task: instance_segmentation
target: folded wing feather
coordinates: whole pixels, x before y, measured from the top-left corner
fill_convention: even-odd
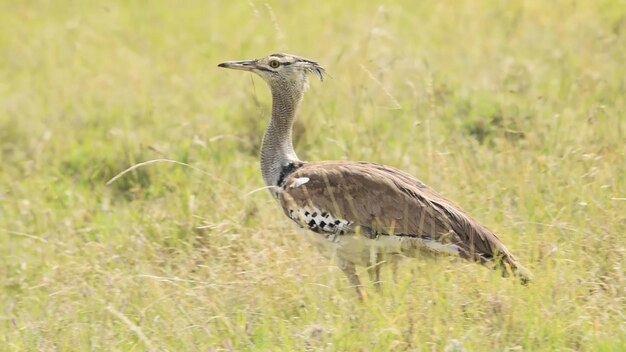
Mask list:
[[[409,174],[397,169],[373,163],[333,161],[306,164],[294,171],[285,181],[285,187],[279,198],[286,213],[294,207],[317,209],[323,209],[336,218],[344,219],[353,224],[355,231],[360,231],[367,235],[407,236],[435,242],[442,245],[458,247],[460,256],[469,260],[487,264],[496,259],[500,262],[505,262],[515,271],[518,265],[514,257],[492,232],[469,216],[453,203],[443,197]],[[299,183],[297,187],[288,187],[294,182]],[[307,183],[302,183],[297,180],[307,179]]]

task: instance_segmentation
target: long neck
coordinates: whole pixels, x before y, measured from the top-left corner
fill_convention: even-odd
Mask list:
[[[264,134],[261,150],[261,170],[264,181],[267,186],[276,186],[280,175],[282,168],[292,162],[299,160],[294,150],[292,140],[292,127],[294,120],[297,107],[303,95],[302,90],[287,84],[271,85],[272,97],[272,113],[270,122]]]

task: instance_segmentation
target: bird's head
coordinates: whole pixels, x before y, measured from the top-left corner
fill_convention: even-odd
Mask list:
[[[306,88],[308,83],[307,74],[313,73],[319,76],[320,80],[323,80],[324,70],[317,62],[293,55],[287,54],[273,54],[266,57],[251,60],[237,61],[231,61],[220,63],[218,67],[249,71],[255,73],[265,80],[271,89],[288,87],[303,92]]]

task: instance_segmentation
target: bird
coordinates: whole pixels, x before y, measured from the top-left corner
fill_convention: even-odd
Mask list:
[[[260,154],[261,175],[267,188],[286,216],[298,225],[304,235],[328,257],[333,257],[360,298],[364,299],[367,295],[355,267],[364,265],[376,289],[380,290],[380,270],[382,262],[395,263],[406,257],[418,258],[443,255],[454,256],[500,270],[504,277],[514,274],[524,285],[530,281],[531,275],[492,231],[471,217],[458,206],[410,174],[394,167],[362,161],[301,161],[293,148],[292,130],[298,107],[308,86],[308,74],[317,75],[322,82],[326,70],[315,61],[291,54],[278,53],[257,59],[221,62],[218,67],[251,72],[261,77],[269,87],[272,99],[271,116],[263,137]]]

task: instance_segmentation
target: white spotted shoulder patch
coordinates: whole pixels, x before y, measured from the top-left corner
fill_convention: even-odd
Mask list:
[[[288,215],[291,219],[302,227],[306,227],[311,230],[317,232],[322,232],[334,234],[343,234],[352,230],[352,222],[344,219],[335,218],[333,215],[328,212],[312,207],[307,206],[295,209],[291,207],[288,211]]]
[[[310,179],[307,177],[299,177],[301,178],[297,178],[287,187],[292,188],[296,188],[308,182],[309,182]]]

